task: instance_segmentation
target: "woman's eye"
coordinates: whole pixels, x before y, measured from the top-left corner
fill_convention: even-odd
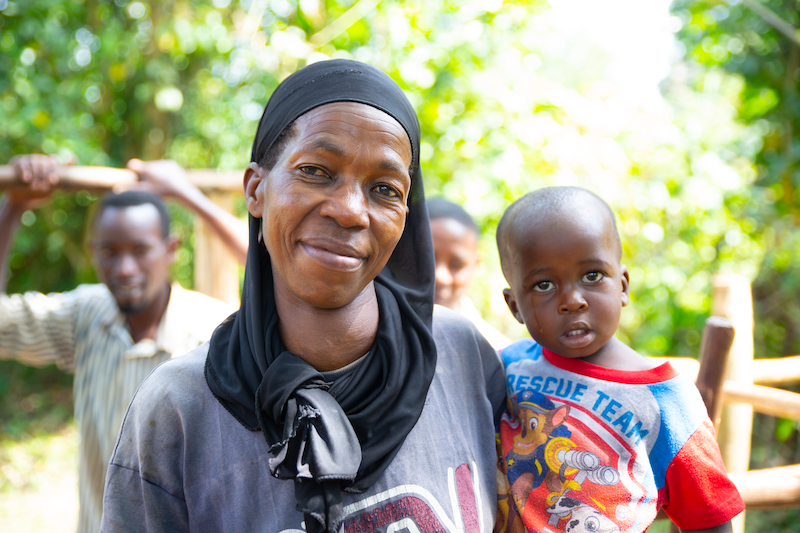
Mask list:
[[[554,288],[554,284],[549,281],[543,281],[536,283],[533,287],[534,291],[539,292],[548,292]]]
[[[583,280],[584,282],[589,283],[594,283],[598,282],[604,278],[603,274],[599,272],[591,272],[584,275]]]
[[[323,177],[328,174],[322,169],[314,166],[303,166],[299,169],[307,175],[318,177]]]
[[[374,188],[381,195],[393,198],[400,198],[400,193],[395,188],[388,185],[379,185]]]

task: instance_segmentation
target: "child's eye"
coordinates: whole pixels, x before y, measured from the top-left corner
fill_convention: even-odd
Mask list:
[[[549,281],[541,281],[533,284],[533,290],[537,292],[546,292],[550,291],[554,289],[554,284]]]
[[[594,283],[598,282],[604,278],[603,274],[599,272],[590,272],[583,276],[582,281],[588,283]]]

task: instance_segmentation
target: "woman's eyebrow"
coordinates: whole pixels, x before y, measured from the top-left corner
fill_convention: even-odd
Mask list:
[[[340,146],[332,141],[325,139],[318,139],[307,149],[312,150],[322,150],[327,151],[332,153],[338,157],[343,157],[345,154],[345,150]]]
[[[328,139],[318,139],[308,146],[308,151],[321,150],[329,152],[338,157],[343,157],[346,155],[343,147]],[[379,169],[387,171],[401,173],[406,173],[409,171],[405,167],[390,160],[386,159],[379,162]]]
[[[383,170],[400,173],[404,173],[408,172],[408,169],[392,161],[388,160],[382,160],[379,164],[379,169]]]

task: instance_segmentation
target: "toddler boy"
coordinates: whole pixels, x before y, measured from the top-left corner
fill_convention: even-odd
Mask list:
[[[587,190],[573,187],[550,187],[530,193],[513,204],[504,214],[496,231],[502,269],[510,287],[503,292],[510,310],[518,321],[525,324],[533,339],[517,341],[501,352],[506,368],[509,401],[499,428],[500,459],[497,532],[645,532],[661,506],[683,531],[730,532],[730,519],[745,509],[743,501],[725,471],[704,404],[693,382],[679,375],[668,362],[658,366],[614,337],[623,307],[629,303],[629,273],[621,261],[621,246],[612,210],[603,200]]]

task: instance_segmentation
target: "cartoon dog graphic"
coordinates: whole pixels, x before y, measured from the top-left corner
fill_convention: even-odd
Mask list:
[[[525,530],[522,523],[530,513],[541,513],[545,508],[536,511],[527,507],[530,494],[544,483],[548,494],[545,505],[550,505],[544,518],[549,526],[562,526],[569,533],[619,531],[619,526],[595,507],[600,503],[590,501],[582,502],[577,498],[583,498],[582,487],[586,482],[596,485],[613,486],[620,482],[620,471],[608,465],[595,453],[578,447],[572,439],[572,433],[566,424],[571,408],[567,405],[556,406],[554,402],[539,392],[526,390],[509,399],[509,408],[501,423],[499,450],[506,449],[505,457],[501,455],[498,473],[498,521],[495,529],[496,533],[512,533]]]
[[[556,407],[552,401],[542,394],[531,390],[524,390],[510,400],[511,408],[520,431],[513,436],[513,448],[506,456],[509,479],[513,492],[517,492],[513,487],[521,477],[530,474],[526,493],[540,485],[552,472],[545,459],[545,452],[548,442],[556,438],[570,436],[570,432],[564,424],[569,414],[569,407],[564,405]]]
[[[555,525],[562,519],[567,519],[564,529],[565,533],[620,533],[619,527],[611,520],[590,505],[582,502],[571,495],[578,495],[570,491],[563,495],[546,510],[551,514],[549,525]]]
[[[530,492],[546,481],[550,490],[562,491],[557,472],[552,471],[545,458],[546,445],[555,438],[569,437],[570,433],[564,424],[569,412],[569,406],[557,406],[543,394],[526,389],[509,400],[509,410],[513,417],[504,417],[506,428],[511,430],[513,437],[512,449],[501,460],[498,478],[503,480],[503,484],[498,486],[498,505],[501,516],[494,531],[501,533],[523,530],[519,514],[524,509]]]

